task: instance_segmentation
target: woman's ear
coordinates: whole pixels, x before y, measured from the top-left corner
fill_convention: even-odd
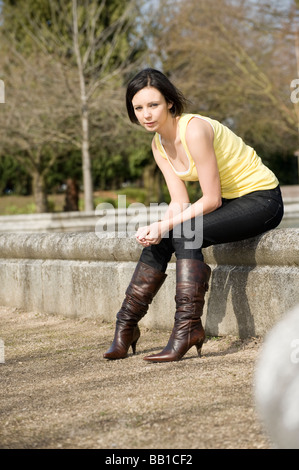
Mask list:
[[[175,105],[171,102],[169,102],[168,105],[168,109],[173,116],[175,116],[175,111],[176,113],[175,109]]]

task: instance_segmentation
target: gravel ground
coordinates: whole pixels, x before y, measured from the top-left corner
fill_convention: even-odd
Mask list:
[[[109,347],[113,337],[114,325],[106,324],[94,319],[73,319],[0,307],[0,337],[4,342],[5,360],[0,365],[0,378],[2,397],[0,403],[0,449],[270,449],[271,445],[256,414],[253,397],[253,385],[254,369],[261,343],[257,337],[242,341],[235,337],[209,338],[204,345],[202,358],[196,357],[196,349],[192,348],[182,360],[174,363],[150,364],[143,360],[143,356],[153,351],[161,350],[168,340],[169,332],[142,329],[142,335],[137,346],[137,354],[124,360],[108,361],[102,358],[102,353]]]

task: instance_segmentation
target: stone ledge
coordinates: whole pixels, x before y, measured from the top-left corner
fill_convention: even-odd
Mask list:
[[[71,316],[96,317],[114,323],[116,314],[124,297],[124,293],[142,249],[133,238],[115,238],[111,232],[100,238],[94,233],[24,234],[0,234],[0,305],[18,307],[26,310]],[[260,236],[240,242],[220,245],[204,249],[205,260],[212,268],[210,288],[206,298],[203,320],[208,334],[217,336],[229,334],[244,336],[256,336],[265,334],[282,315],[299,302],[299,229],[276,229]],[[141,323],[148,327],[170,329],[173,325],[175,285],[175,264],[174,257],[167,270],[168,277],[149,309],[148,313]]]
[[[128,237],[124,234],[107,233],[106,235],[100,235],[90,233],[20,234],[0,234],[0,258],[40,259],[44,260],[51,259],[97,261],[116,261],[121,262],[138,261],[141,251],[141,247],[133,237]],[[299,229],[289,229],[277,229],[256,237],[239,242],[223,244],[204,249],[205,260],[208,264],[241,265],[254,266],[258,265],[289,266],[299,266]]]

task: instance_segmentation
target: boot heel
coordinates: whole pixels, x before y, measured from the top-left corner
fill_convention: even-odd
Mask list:
[[[201,357],[201,354],[202,346],[204,342],[203,338],[202,340],[201,340],[195,345],[197,350],[198,357]]]
[[[131,345],[133,354],[134,356],[136,353],[136,345],[139,338],[138,339],[134,341]]]

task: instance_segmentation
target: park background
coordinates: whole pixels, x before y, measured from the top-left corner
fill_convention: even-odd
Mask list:
[[[299,1],[211,0],[60,0],[1,0],[0,5],[0,78],[5,88],[5,100],[0,106],[0,215],[61,211],[91,211],[100,203],[106,201],[116,205],[118,194],[126,194],[128,204],[134,201],[145,203],[168,201],[168,191],[152,157],[150,143],[152,136],[139,126],[130,123],[125,110],[125,89],[130,78],[142,68],[150,66],[162,70],[189,99],[188,111],[202,114],[221,121],[254,147],[265,163],[277,174],[281,185],[298,185],[298,164],[299,94],[298,90],[299,44],[297,27],[299,15]],[[187,183],[191,202],[200,196],[199,184]]]
[[[125,92],[128,81],[140,69],[150,66],[162,69],[190,100],[189,111],[207,115],[224,123],[256,149],[267,165],[275,171],[284,189],[288,188],[289,199],[294,199],[293,189],[298,190],[299,56],[298,24],[299,1],[290,0],[0,0],[0,229],[1,235],[0,308],[2,352],[1,383],[4,399],[0,403],[0,448],[40,448],[163,449],[268,448],[272,445],[258,418],[253,401],[254,374],[263,334],[291,307],[298,304],[298,228],[272,230],[260,238],[221,247],[209,247],[205,261],[214,267],[205,306],[210,316],[204,327],[210,335],[200,362],[191,351],[187,360],[157,366],[141,360],[144,354],[163,347],[172,325],[175,288],[175,264],[170,262],[167,284],[154,301],[147,326],[143,325],[142,342],[138,353],[123,361],[107,361],[101,356],[111,342],[116,311],[139,254],[136,242],[128,237],[119,242],[113,235],[99,239],[95,233],[95,206],[104,200],[116,204],[118,194],[125,194],[128,205],[135,200],[145,203],[167,201],[168,193],[150,152],[151,134],[130,123],[125,110]],[[24,229],[61,232],[60,217],[70,220],[77,217],[91,233],[18,233]],[[290,361],[280,350],[285,344],[280,329],[270,357],[287,372]],[[288,437],[278,407],[275,403],[270,430],[279,429],[280,436]],[[188,183],[191,201],[200,195],[200,185]],[[276,374],[275,396],[285,382]],[[85,219],[91,211],[90,231]],[[296,322],[291,334],[298,338]],[[297,414],[290,412],[292,427]],[[299,213],[291,207],[289,214]],[[286,203],[285,208],[299,203]]]

